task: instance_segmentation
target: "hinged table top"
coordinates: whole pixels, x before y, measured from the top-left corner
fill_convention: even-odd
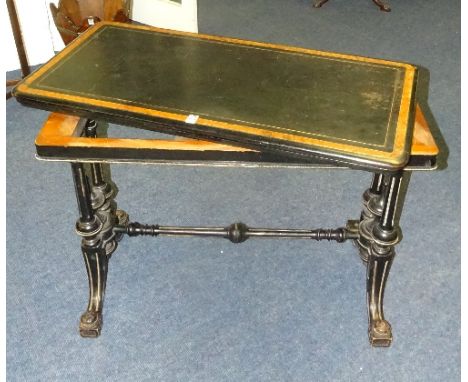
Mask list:
[[[41,108],[201,139],[223,142],[291,157],[318,158],[362,168],[392,170],[403,168],[408,159],[412,134],[416,69],[413,65],[376,59],[165,30],[150,27],[101,22],[82,35],[16,87],[13,94],[25,104]]]

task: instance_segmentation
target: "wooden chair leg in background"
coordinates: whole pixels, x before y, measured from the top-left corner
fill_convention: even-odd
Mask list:
[[[7,0],[6,3],[7,3],[8,11],[12,29],[16,47],[21,67],[22,77],[26,76],[30,73],[30,69],[23,40],[19,21],[15,3],[14,0]],[[7,88],[13,86],[21,80],[17,80],[7,80],[6,83],[7,92],[6,93],[6,99],[11,98],[11,91]]]

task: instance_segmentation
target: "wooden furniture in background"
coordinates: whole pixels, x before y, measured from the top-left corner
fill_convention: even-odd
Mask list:
[[[50,7],[54,22],[65,44],[70,42],[89,27],[100,21],[130,22],[131,0],[60,0],[58,6],[50,2]]]
[[[15,43],[21,67],[22,77],[26,76],[30,73],[30,69],[25,48],[17,12],[16,7],[14,0],[6,0],[10,20],[14,38]],[[6,87],[8,88],[17,84],[21,80],[17,79],[18,80],[6,80]],[[11,98],[11,90],[7,90],[6,95],[6,99]]]

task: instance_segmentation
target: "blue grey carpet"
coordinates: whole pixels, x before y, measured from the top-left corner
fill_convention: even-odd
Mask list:
[[[78,337],[78,318],[86,306],[88,294],[86,273],[74,228],[77,212],[69,164],[38,162],[34,156],[34,137],[48,113],[23,107],[14,100],[7,101],[7,380],[17,381],[457,381],[460,374],[460,1],[392,0],[392,13],[380,13],[370,0],[332,0],[319,10],[312,8],[310,1],[251,0],[233,1],[198,0],[200,32],[406,61],[426,67],[419,94],[435,132],[441,131],[447,167],[440,171],[414,174],[406,198],[406,208],[401,219],[404,236],[387,283],[385,309],[394,331],[394,343],[389,349],[373,349],[368,345],[365,288],[365,269],[351,244],[286,240],[251,240],[239,246],[222,240],[195,238],[125,238],[111,259],[104,313],[103,335],[95,341]],[[370,183],[370,173],[337,170],[224,169],[115,165],[111,173],[120,190],[117,199],[120,207],[128,211],[133,221],[190,225],[226,225],[238,220],[254,226],[325,227],[342,225],[346,219],[359,216],[361,193]]]

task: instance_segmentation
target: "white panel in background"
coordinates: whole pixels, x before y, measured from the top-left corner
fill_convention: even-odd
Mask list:
[[[60,35],[54,23],[53,17],[51,12],[50,9],[50,3],[53,3],[58,6],[59,0],[44,0],[47,11],[48,17],[48,22],[52,40],[53,47],[54,51],[59,51],[63,49],[65,45],[64,44]]]
[[[1,10],[2,17],[1,22],[3,26],[3,33],[2,46],[3,54],[2,61],[6,71],[12,70],[20,68],[20,65],[12,32],[7,10],[6,2],[2,2],[0,6]]]
[[[46,6],[44,0],[16,0],[15,2],[29,64],[34,65],[44,63],[54,55],[53,45],[50,32],[48,15]],[[6,2],[1,2],[6,15],[3,20],[7,26],[5,27],[6,37],[5,55],[6,61],[5,66],[7,71],[12,70],[19,69],[20,66],[8,16]]]
[[[157,27],[198,33],[197,10],[197,0],[190,0],[133,0],[132,19],[141,23]]]

